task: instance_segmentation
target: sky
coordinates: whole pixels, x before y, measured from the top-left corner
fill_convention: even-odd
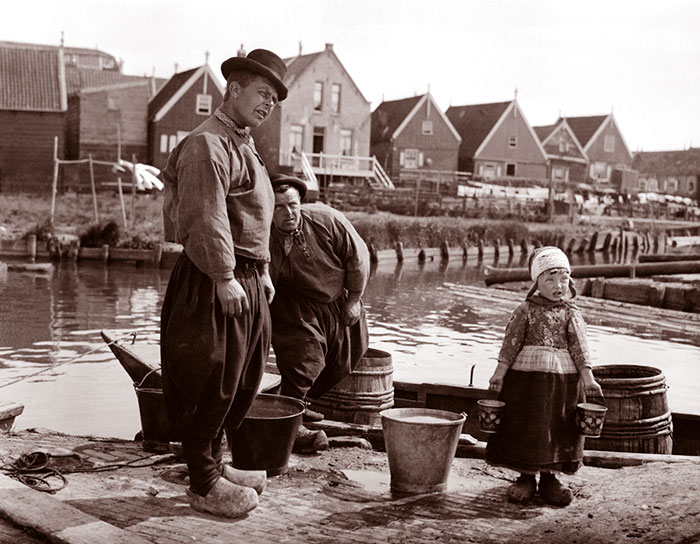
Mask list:
[[[605,115],[612,112],[630,151],[680,150],[700,146],[700,3],[696,0],[588,0],[584,3],[562,0],[258,0],[118,0],[15,0],[4,4],[0,18],[0,40],[59,45],[63,31],[66,47],[96,47],[123,60],[123,73],[168,78],[175,72],[203,65],[206,59],[215,70],[242,46],[248,51],[262,46],[286,58],[321,51],[329,43],[373,110],[384,100],[402,99],[429,91],[443,111],[452,106],[508,101],[515,96],[530,125],[551,125],[561,116]]]

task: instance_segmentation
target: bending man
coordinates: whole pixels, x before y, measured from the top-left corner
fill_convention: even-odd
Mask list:
[[[331,389],[352,370],[367,349],[368,339],[367,324],[361,298],[369,277],[369,254],[366,245],[343,214],[321,203],[300,204],[306,193],[306,185],[301,179],[277,174],[272,179],[275,201],[270,245],[271,257],[271,275],[277,293],[271,307],[273,328],[272,343],[281,377],[281,394],[301,399],[318,398]],[[312,431],[301,425],[293,449],[298,452],[310,452],[326,448],[328,443],[324,431]],[[318,421],[324,416],[307,408],[304,414],[304,421]]]

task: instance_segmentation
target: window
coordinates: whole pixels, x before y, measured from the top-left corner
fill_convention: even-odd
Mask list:
[[[509,138],[509,142],[508,144],[510,148],[516,148],[517,146],[517,136],[513,135],[512,134]]]
[[[615,136],[613,135],[605,135],[604,140],[604,151],[607,152],[614,152],[615,148]]]
[[[591,164],[590,169],[590,177],[596,179],[604,180],[608,179],[608,167],[606,163],[602,162],[596,162]]]
[[[340,113],[340,100],[341,86],[338,84],[333,84],[331,91],[331,107],[333,113]]]
[[[352,130],[346,129],[341,129],[340,134],[340,155],[352,155],[352,138],[353,134]]]
[[[303,126],[299,125],[290,125],[289,142],[289,149],[290,153],[294,153],[298,154],[303,151]]]
[[[414,169],[418,167],[419,159],[419,154],[420,154],[418,149],[406,149],[404,152],[404,159],[403,164],[404,168],[409,169]]]
[[[558,181],[562,181],[566,180],[566,168],[562,166],[554,166],[552,169],[552,180]]]
[[[323,82],[315,82],[314,87],[314,96],[313,98],[314,110],[321,111],[323,106]]]
[[[211,115],[212,105],[212,96],[207,94],[197,94],[196,99],[196,113],[199,115]]]
[[[425,135],[433,135],[433,124],[432,120],[423,120],[422,125],[422,134]]]
[[[119,111],[120,107],[120,105],[118,97],[109,96],[107,100],[108,104],[107,109],[111,111]]]
[[[160,138],[160,152],[162,153],[166,153],[169,151],[168,146],[168,135],[166,134],[162,134]]]
[[[688,192],[692,194],[695,194],[695,187],[696,189],[695,180],[691,177],[689,177],[688,180]]]
[[[178,142],[177,141],[177,136],[175,135],[171,135],[167,138],[169,138],[168,148],[168,152],[172,151],[176,146]]]
[[[513,163],[507,163],[506,166],[506,176],[510,176],[511,177],[515,176],[516,169],[516,165]]]

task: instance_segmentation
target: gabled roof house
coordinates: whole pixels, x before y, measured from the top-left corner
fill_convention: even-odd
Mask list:
[[[547,161],[546,154],[537,136],[525,117],[517,101],[513,101],[472,105],[452,106],[447,110],[446,115],[462,138],[459,150],[459,170],[484,179],[509,179],[514,178],[536,180],[545,180],[547,175]]]
[[[566,120],[582,146],[589,162],[587,179],[593,182],[610,183],[614,170],[627,170],[631,167],[632,157],[612,113],[607,115],[575,117],[567,117]]]
[[[646,152],[638,152],[633,155],[632,167],[639,172],[639,192],[655,192],[677,196],[688,197],[700,202],[700,148],[690,148],[685,150]]]
[[[587,174],[587,158],[582,146],[573,132],[566,119],[560,118],[557,122],[551,125],[533,127],[545,151],[548,163],[548,179],[557,182],[584,182]]]
[[[453,173],[457,170],[461,137],[429,92],[419,96],[383,102],[372,112],[372,124],[370,150],[390,177],[395,180],[420,176],[420,170],[442,171]]]
[[[147,108],[148,126],[148,163],[161,169],[165,166],[170,152],[180,140],[210,116],[222,102],[225,90],[221,82],[221,76],[215,74],[207,63],[202,66],[174,74],[150,101]]]

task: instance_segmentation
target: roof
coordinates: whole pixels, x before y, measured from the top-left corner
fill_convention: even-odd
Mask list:
[[[633,157],[632,168],[644,175],[661,175],[665,176],[674,175],[700,175],[700,148],[691,148],[686,150],[647,152],[636,152]]]
[[[391,101],[384,101],[373,112],[371,118],[371,135],[370,142],[375,143],[391,140],[396,130],[423,97],[423,95]]]
[[[159,121],[203,75],[207,74],[209,84],[214,85],[223,97],[225,92],[216,76],[208,64],[202,66],[174,74],[165,84],[155,96],[150,100],[148,110],[148,117],[149,121]]]
[[[363,94],[338,57],[333,50],[332,44],[326,44],[326,48],[322,51],[283,59],[287,66],[287,71],[283,79],[286,86],[290,88],[303,72],[319,58],[325,54],[331,55],[345,73],[357,91],[361,98],[367,102]]]
[[[566,120],[572,130],[576,136],[581,145],[585,148],[588,144],[593,135],[597,132],[601,125],[608,119],[609,115],[600,115],[598,116],[566,117]]]
[[[551,135],[554,130],[558,125],[558,123],[544,126],[534,126],[533,129],[542,143]]]
[[[512,103],[512,101],[494,103],[460,106],[452,106],[447,109],[446,115],[462,138],[461,155],[472,157],[506,110]]]
[[[163,78],[152,78],[148,76],[140,76],[126,75],[115,71],[81,68],[74,66],[66,66],[65,71],[67,92],[69,96],[80,90],[105,87],[126,83],[134,83],[153,80],[155,87],[155,91],[163,87],[167,80]]]
[[[149,103],[148,110],[148,118],[151,119],[173,96],[189,79],[199,68],[194,68],[174,74],[161,88]]]
[[[57,112],[65,111],[66,107],[65,94],[65,81],[63,77],[63,64],[60,59],[60,52],[56,49],[29,48],[19,47],[15,44],[10,42],[0,42],[0,109],[7,110]]]

